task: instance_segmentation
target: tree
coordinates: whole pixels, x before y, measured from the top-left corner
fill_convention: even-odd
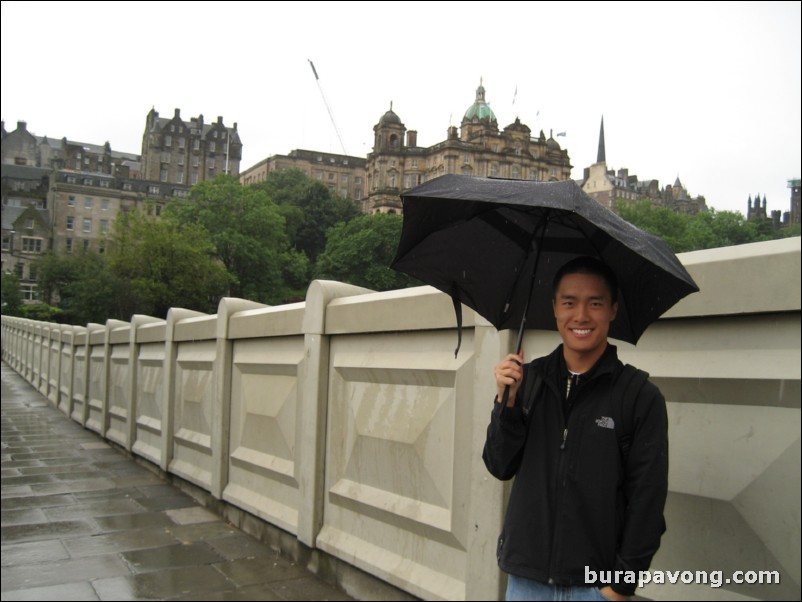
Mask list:
[[[175,201],[168,205],[165,214],[175,219],[178,224],[202,226],[208,233],[213,246],[213,252],[233,277],[230,289],[230,295],[268,303],[277,303],[286,300],[294,288],[305,286],[308,278],[308,261],[299,253],[290,249],[284,218],[276,205],[263,190],[252,187],[243,187],[233,176],[221,175],[213,180],[201,182],[192,188],[188,199]]]
[[[18,315],[22,304],[22,297],[17,276],[12,272],[1,271],[0,274],[2,278],[1,283],[2,286],[0,295],[0,299],[3,315]]]
[[[618,201],[615,206],[615,210],[622,218],[636,226],[661,238],[667,242],[675,252],[682,252],[692,250],[685,239],[690,215],[677,213],[669,209],[654,206],[649,200],[642,200],[634,204]]]
[[[64,322],[76,324],[85,324],[89,322],[103,323],[108,318],[125,318],[129,308],[130,298],[124,293],[124,284],[109,270],[105,256],[93,251],[82,250],[74,254],[59,256],[49,252],[35,261],[38,275],[37,285],[39,289],[42,301],[46,304],[56,304],[62,312],[59,319]]]
[[[780,238],[799,234],[799,229],[787,228],[775,229],[771,220],[749,221],[740,212],[709,210],[692,215],[676,213],[668,209],[654,206],[647,199],[634,204],[618,202],[615,207],[616,212],[627,221],[640,228],[663,238],[675,252],[682,252],[703,249],[731,246]]]
[[[338,195],[330,188],[319,181],[309,178],[300,169],[288,169],[269,173],[265,181],[253,186],[265,192],[279,206],[287,224],[287,232],[292,247],[305,253],[310,263],[314,263],[326,244],[326,234],[329,228],[341,222],[347,222],[360,214],[359,209],[351,200]]]
[[[402,227],[402,217],[395,215],[387,214],[361,215],[347,223],[341,223],[329,229],[325,251],[319,256],[316,268],[316,277],[336,280],[380,291],[419,285],[414,279],[389,267],[395,255]]]
[[[200,224],[182,224],[170,216],[159,218],[135,210],[120,215],[115,222],[109,253],[109,263],[112,273],[126,284],[123,298],[131,300],[132,311],[164,318],[171,307],[181,307],[209,313],[215,312],[220,298],[225,295],[231,280],[224,266],[212,257],[213,246],[208,233]]]

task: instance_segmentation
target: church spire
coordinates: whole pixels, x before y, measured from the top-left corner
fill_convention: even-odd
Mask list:
[[[601,121],[599,141],[597,156],[597,163],[606,163],[605,146],[604,134],[604,130],[603,115]]]

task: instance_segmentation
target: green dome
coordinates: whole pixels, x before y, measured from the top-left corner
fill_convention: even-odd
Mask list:
[[[497,118],[490,107],[485,100],[485,90],[481,83],[477,89],[475,102],[467,110],[462,121],[472,121],[476,119],[480,121],[497,122]]]

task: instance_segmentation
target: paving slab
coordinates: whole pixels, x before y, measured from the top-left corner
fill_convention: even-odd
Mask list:
[[[238,529],[120,449],[71,420],[3,362],[2,367],[2,537],[2,600],[15,600],[351,600],[344,593],[270,547]]]

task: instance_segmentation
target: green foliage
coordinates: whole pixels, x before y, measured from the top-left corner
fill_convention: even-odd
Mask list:
[[[45,304],[32,304],[21,307],[19,315],[22,317],[33,320],[46,322],[65,323],[70,323],[64,311],[57,307]]]
[[[214,255],[220,260],[233,278],[229,295],[269,303],[280,303],[290,294],[289,290],[307,279],[309,262],[298,252],[291,250],[285,226],[285,220],[277,206],[264,191],[253,187],[242,187],[234,177],[222,175],[213,180],[202,182],[192,188],[188,199],[171,202],[166,209],[166,215],[185,227],[193,225],[202,227],[208,233]]]
[[[336,280],[380,291],[407,287],[420,284],[408,276],[394,270],[389,267],[395,255],[402,228],[402,217],[395,215],[387,214],[361,215],[347,223],[341,223],[328,230],[326,249],[320,256],[316,265],[316,277]]]
[[[326,233],[329,228],[341,222],[346,222],[359,215],[359,210],[351,200],[339,196],[331,189],[319,181],[309,178],[300,169],[289,169],[269,173],[265,181],[254,186],[255,189],[264,191],[279,207],[285,218],[290,245],[294,248],[305,253],[310,263],[314,263],[326,245]]]
[[[105,257],[93,251],[83,250],[75,254],[58,256],[51,252],[40,257],[35,263],[38,274],[37,284],[43,301],[46,306],[57,302],[60,313],[59,321],[75,324],[85,324],[89,322],[103,323],[108,318],[125,318],[131,300],[125,295],[123,283],[109,271]]]
[[[677,213],[669,209],[656,207],[648,200],[643,200],[637,203],[618,202],[615,207],[617,213],[632,224],[665,240],[675,252],[683,252],[711,248],[730,246],[775,239],[791,235],[799,235],[799,227],[775,230],[770,220],[748,221],[740,212],[710,210],[693,215]]]
[[[214,314],[220,298],[225,295],[230,279],[225,267],[212,258],[213,246],[205,229],[199,224],[183,224],[169,217],[157,218],[136,210],[120,215],[115,222],[109,258],[111,273],[125,284],[121,299],[129,299],[136,312],[164,318],[171,307],[180,307]]]
[[[2,278],[1,284],[2,286],[0,295],[0,299],[3,315],[20,315],[20,310],[22,306],[22,298],[18,279],[15,273],[2,271],[0,274]]]

